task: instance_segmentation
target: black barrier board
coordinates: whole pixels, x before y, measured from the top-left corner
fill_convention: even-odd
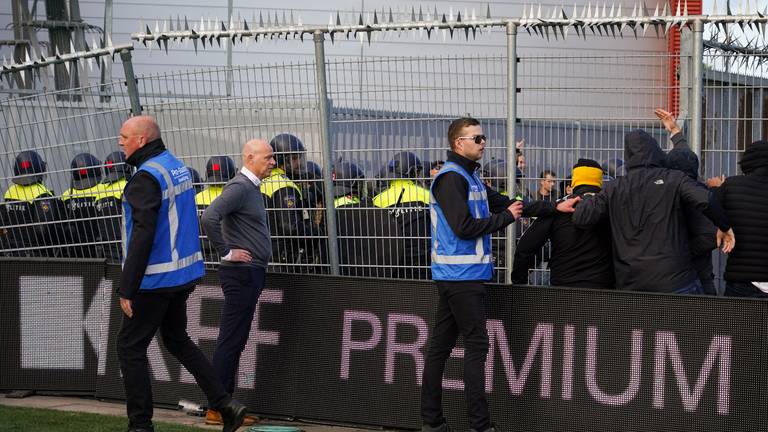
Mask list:
[[[91,263],[55,262],[31,259],[22,262],[0,258],[0,389],[25,389],[67,392],[95,392],[99,350],[106,342],[109,336],[100,324],[108,310],[111,284],[104,282],[104,264]]]
[[[552,288],[489,286],[488,325],[490,346],[486,372],[490,409],[500,430],[702,430],[768,430],[766,415],[766,303],[761,301]],[[256,413],[412,429],[419,428],[420,379],[438,294],[433,283],[301,275],[269,274],[239,372],[237,396]],[[119,279],[119,268],[90,264],[42,264],[31,267],[0,261],[0,342],[5,348],[0,355],[0,389],[93,390],[98,397],[121,399],[124,391],[116,355],[116,337],[122,317],[113,287]],[[156,403],[175,404],[182,398],[205,402],[191,376],[163,348],[159,337],[148,352]],[[215,273],[205,277],[188,302],[190,336],[211,357],[223,300]],[[459,430],[467,430],[459,348],[450,359],[444,381],[444,408],[451,424]],[[57,354],[47,355],[53,345]]]

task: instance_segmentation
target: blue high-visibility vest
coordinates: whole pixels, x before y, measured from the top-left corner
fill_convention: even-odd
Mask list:
[[[433,280],[457,281],[466,280],[490,280],[493,272],[493,266],[491,258],[491,235],[487,234],[471,240],[461,239],[454,233],[448,224],[442,209],[435,199],[432,189],[430,195],[431,224],[432,228],[432,242],[431,265]],[[433,183],[433,187],[439,177],[448,172],[454,172],[463,176],[469,184],[467,202],[472,216],[477,219],[490,217],[490,213],[486,189],[484,184],[475,171],[471,176],[460,166],[453,162],[446,162]]]
[[[140,286],[143,291],[183,285],[202,277],[205,271],[200,245],[198,224],[195,201],[195,194],[190,173],[183,163],[169,152],[165,152],[144,162],[138,169],[152,175],[160,184],[162,197],[152,249],[146,270]],[[125,199],[123,205],[123,233],[124,257],[128,251],[132,227],[132,208]]]

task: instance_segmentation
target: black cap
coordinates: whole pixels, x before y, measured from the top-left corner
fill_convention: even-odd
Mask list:
[[[351,162],[342,162],[335,167],[333,172],[334,178],[334,196],[337,197],[359,192],[360,179],[364,178],[364,172],[355,164]]]
[[[225,183],[232,179],[235,175],[237,170],[233,159],[227,156],[213,156],[208,161],[206,165],[206,175],[208,183]]]
[[[126,164],[126,159],[124,153],[121,151],[116,151],[108,154],[104,162],[104,171],[106,175],[103,183],[111,183],[123,179],[129,179],[132,172],[131,167]]]
[[[23,151],[16,156],[13,169],[14,177],[12,181],[17,184],[25,186],[41,182],[43,180],[47,167],[41,156],[35,151],[30,150],[28,151]]]
[[[71,163],[72,187],[79,190],[88,189],[96,185],[101,182],[103,176],[102,172],[102,162],[93,155],[89,153],[82,153],[75,156]]]

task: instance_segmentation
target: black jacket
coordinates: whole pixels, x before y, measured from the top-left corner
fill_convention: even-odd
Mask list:
[[[454,172],[448,172],[439,176],[432,185],[432,194],[440,206],[451,229],[460,239],[474,239],[484,235],[493,233],[505,227],[514,221],[514,217],[506,209],[514,201],[487,186],[486,186],[489,208],[491,216],[487,218],[477,219],[470,213],[467,201],[469,185],[463,176]],[[555,203],[540,201],[534,201],[526,204],[523,210],[523,216],[546,216],[556,213]],[[449,150],[446,161],[457,163],[471,176],[481,166],[476,162],[472,161]]]
[[[720,187],[715,189],[715,193],[723,205],[733,228],[736,238],[736,246],[728,258],[724,277],[728,281],[753,282],[768,282],[768,223],[766,219],[768,212],[768,141],[759,141],[747,146],[740,163],[744,175],[729,177]]]
[[[727,231],[730,226],[719,204],[710,195],[707,190],[682,172],[665,168],[666,158],[655,139],[643,131],[629,132],[625,138],[626,175],[606,184],[602,192],[578,206],[572,220],[579,227],[590,227],[610,221],[613,244],[614,265],[617,288],[627,290],[672,292],[689,284],[696,279],[696,274],[692,268],[689,235],[685,220],[685,208],[693,208],[701,211],[721,229]]]
[[[161,187],[155,178],[149,173],[139,170],[128,183],[124,191],[123,197],[132,208],[133,227],[121,274],[120,284],[118,291],[121,298],[132,299],[139,290],[147,265],[150,256],[162,200]],[[162,140],[158,139],[147,144],[132,154],[126,161],[129,165],[137,167],[166,150]],[[158,289],[149,292],[167,292],[187,289],[195,285],[195,281],[181,286]]]
[[[700,280],[706,294],[715,295],[717,294],[714,282],[712,259],[712,250],[716,248],[716,227],[703,213],[693,208],[685,208],[686,221],[689,232],[689,238],[692,257],[692,265]],[[671,136],[675,147],[667,155],[667,164],[668,168],[682,171],[694,180],[698,180],[699,163],[698,158],[691,150],[682,132]],[[702,187],[706,186],[699,182]]]
[[[593,228],[585,229],[576,227],[571,220],[572,214],[558,213],[552,216],[537,218],[520,239],[516,248],[513,275],[513,283],[528,284],[528,269],[533,267],[535,256],[547,240],[551,240],[550,275],[551,284],[557,286],[614,289],[614,273],[611,252],[610,227],[608,223],[599,224]],[[585,201],[590,199],[600,188],[594,187],[595,191],[587,192],[589,186],[580,187],[579,193],[570,196],[580,196]]]

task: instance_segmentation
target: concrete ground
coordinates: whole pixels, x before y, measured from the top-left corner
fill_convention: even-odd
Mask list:
[[[42,396],[36,395],[19,399],[8,398],[0,394],[0,405],[19,407],[38,408],[119,416],[125,416],[125,404],[117,402],[102,401],[87,397]],[[153,420],[163,422],[195,426],[213,430],[221,430],[221,426],[204,426],[203,417],[189,415],[179,410],[165,409],[155,407]],[[263,419],[260,424],[268,425],[293,426],[307,432],[368,432],[382,429],[363,429],[345,426],[313,424],[296,421],[290,421]],[[246,431],[248,428],[241,428],[240,431]]]

